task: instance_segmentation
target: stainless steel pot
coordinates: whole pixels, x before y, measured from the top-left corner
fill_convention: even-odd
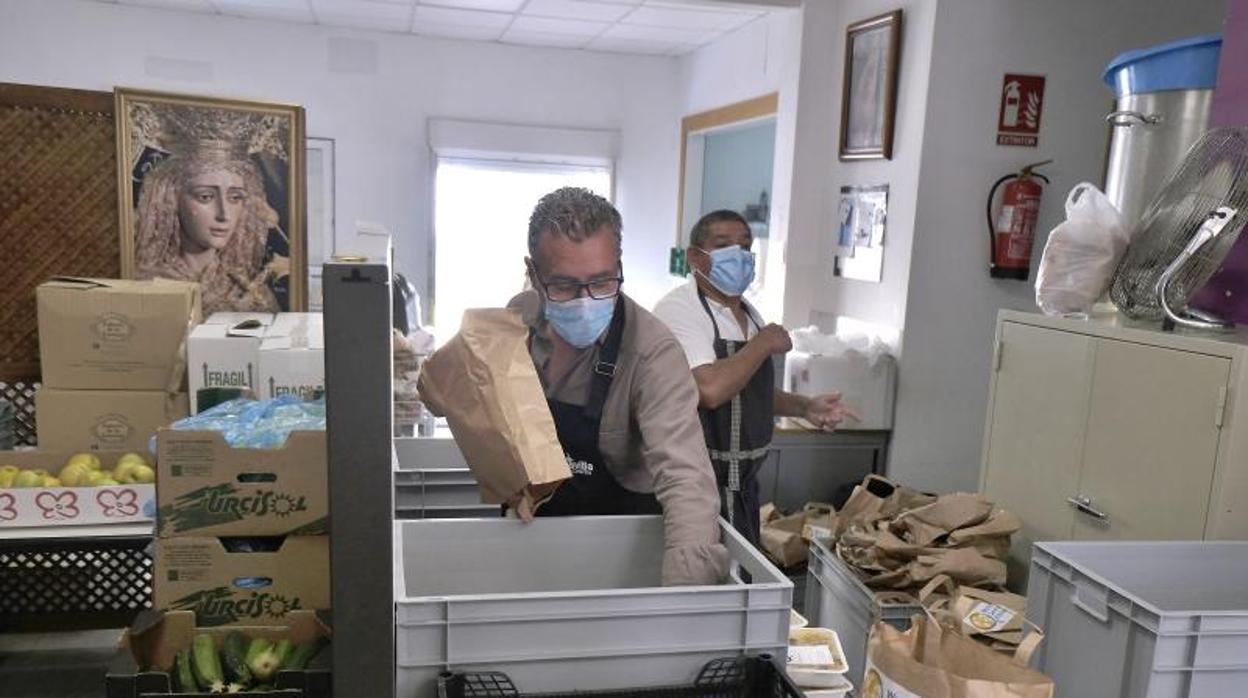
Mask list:
[[[1206,130],[1213,96],[1213,89],[1174,90],[1127,95],[1117,99],[1116,110],[1105,117],[1112,127],[1111,143],[1104,190],[1107,196],[1120,210],[1129,226],[1134,226],[1182,161],[1185,154]]]

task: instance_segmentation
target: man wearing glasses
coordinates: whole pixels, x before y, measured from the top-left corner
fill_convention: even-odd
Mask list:
[[[719,497],[697,414],[698,393],[679,345],[663,324],[621,292],[621,216],[608,201],[585,189],[565,187],[541,198],[529,221],[527,271],[533,288],[512,300],[510,307],[519,309],[530,330],[529,349],[544,388],[561,443],[573,474],[538,511],[538,515],[663,514],[665,523],[664,585],[716,584],[725,577],[729,557],[718,532]]]
[[[723,515],[757,547],[760,537],[760,507],[757,474],[764,462],[772,436],[775,416],[803,417],[817,428],[831,429],[853,412],[841,404],[839,393],[810,398],[776,389],[773,356],[785,354],[793,347],[787,331],[778,324],[764,324],[760,315],[742,297],[754,279],[754,260],[751,229],[745,219],[735,211],[721,210],[706,214],[693,227],[687,255],[694,279],[668,293],[655,307],[655,315],[667,325],[682,346],[698,390],[699,416],[722,496]]]

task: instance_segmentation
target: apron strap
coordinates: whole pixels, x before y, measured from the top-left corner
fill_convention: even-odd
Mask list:
[[[589,399],[584,409],[586,416],[594,420],[599,420],[612,382],[617,370],[617,361],[622,340],[622,335],[625,322],[625,306],[622,293],[617,298],[611,322],[604,341],[599,350],[598,359],[594,366]]]

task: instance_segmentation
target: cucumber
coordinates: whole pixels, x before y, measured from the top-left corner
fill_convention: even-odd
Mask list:
[[[256,680],[263,683],[272,681],[280,667],[280,663],[275,651],[272,648],[262,651],[253,657],[248,663],[248,667]]]
[[[262,652],[271,649],[273,642],[264,638],[257,637],[251,640],[244,656],[245,661],[250,664],[254,658]]]
[[[191,655],[191,666],[195,679],[201,690],[206,690],[216,693],[224,692],[225,684],[219,657],[212,636],[202,633],[195,636],[192,644]]]
[[[273,651],[277,658],[279,670],[286,665],[294,649],[294,643],[288,639],[283,638],[275,644]]]
[[[191,665],[190,650],[184,649],[176,653],[175,665],[173,674],[176,678],[176,683],[175,692],[188,693],[198,692],[200,689],[195,679]]]
[[[247,640],[239,631],[232,631],[227,636],[222,644],[221,655],[223,667],[227,676],[233,684],[244,688],[252,683],[251,673],[246,664],[245,659]]]
[[[315,656],[330,642],[327,636],[320,636],[311,641],[297,646],[289,658],[283,666],[283,669],[296,670],[304,670]]]

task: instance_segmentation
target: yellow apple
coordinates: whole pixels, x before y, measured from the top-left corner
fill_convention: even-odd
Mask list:
[[[131,473],[134,478],[135,482],[142,484],[149,484],[154,482],[156,478],[156,473],[150,466],[144,465],[135,468]]]
[[[23,470],[18,473],[13,482],[13,487],[23,488],[36,487],[42,486],[43,477],[35,471],[27,470]]]
[[[105,477],[96,482],[96,486],[116,486],[122,484],[117,481],[111,478]]]
[[[101,463],[99,459],[95,454],[87,453],[79,453],[72,456],[66,463],[67,466],[77,463],[82,463],[92,470],[101,470]]]
[[[120,460],[113,470],[113,477],[124,484],[130,483],[134,481],[133,474],[134,469],[138,467],[146,467],[146,463],[140,462],[133,460]]]
[[[91,470],[85,465],[80,463],[78,464],[68,465],[60,471],[59,478],[64,485],[70,487],[75,487],[85,485],[88,474],[96,471]]]
[[[100,471],[89,470],[85,477],[79,481],[79,486],[97,486],[101,480],[105,479],[105,475]]]
[[[0,489],[12,487],[15,478],[19,471],[0,471]]]
[[[122,455],[117,462],[118,466],[127,463],[132,462],[143,465],[148,464],[146,459],[143,455],[133,452]]]
[[[50,476],[43,476],[41,485],[44,487],[62,487],[62,481],[56,477]]]

